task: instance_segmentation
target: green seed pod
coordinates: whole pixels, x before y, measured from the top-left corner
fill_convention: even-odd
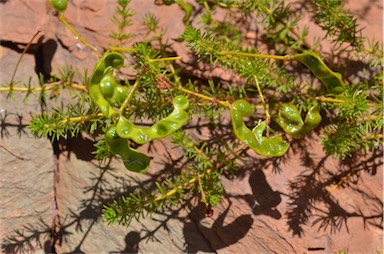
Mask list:
[[[102,94],[112,106],[117,104],[119,107],[124,101],[127,95],[127,90],[129,89],[125,86],[123,86],[119,83],[115,79],[112,74],[112,69],[105,74],[105,75],[100,82],[100,83],[99,87]]]
[[[299,111],[295,105],[287,103],[283,103],[275,120],[285,132],[295,138],[302,138],[305,134],[301,132],[302,129],[304,125],[304,123],[301,117],[301,115]]]
[[[184,10],[185,14],[183,18],[183,22],[186,26],[187,25],[192,14],[193,10],[193,6],[190,4],[185,3],[184,0],[175,0],[176,3]]]
[[[116,126],[116,130],[118,135],[122,138],[130,139],[139,144],[144,144],[149,142],[155,139],[159,139],[167,136],[181,128],[188,119],[188,115],[185,110],[189,107],[189,102],[187,98],[183,96],[178,96],[173,99],[174,108],[173,112],[165,118],[157,122],[148,128],[143,127],[139,127],[134,124],[123,116],[120,117]]]
[[[243,118],[245,116],[250,116],[253,112],[253,108],[246,100],[240,99],[233,103],[230,109],[230,113],[235,136],[245,144],[255,151],[257,154],[267,156],[281,156],[285,154],[289,148],[289,143],[283,138],[281,134],[269,137],[264,137],[263,134],[266,128],[266,120],[260,123],[251,131],[245,124]]]
[[[112,97],[114,93],[115,88],[119,85],[115,79],[112,75],[113,74],[108,73],[108,74],[104,76],[100,82],[100,88],[102,95],[108,99]]]
[[[175,2],[175,0],[163,0],[163,2],[162,0],[163,4],[168,6],[174,4]]]
[[[296,60],[300,62],[306,66],[316,77],[320,79],[320,80],[326,88],[328,92],[335,94],[341,94],[345,89],[345,84],[342,79],[341,73],[334,72],[330,69],[328,67],[322,60],[319,55],[313,52],[305,52],[303,53],[292,56],[292,60]]]
[[[306,118],[305,116],[303,131],[306,133],[308,133],[315,129],[321,122],[322,120],[319,109],[319,105],[317,103],[311,107],[307,113]]]
[[[297,139],[303,138],[319,125],[322,119],[319,110],[318,104],[313,105],[307,113],[304,121],[302,120],[301,115],[299,111],[296,106],[290,103],[283,103],[275,120],[285,132],[294,138]]]
[[[127,96],[128,90],[129,89],[125,86],[119,85],[116,88],[115,86],[113,97],[112,96],[113,103],[118,103],[116,104],[121,105],[124,101]]]
[[[57,11],[61,13],[62,13],[66,10],[67,6],[67,0],[51,0],[49,1],[52,7]]]
[[[93,102],[98,106],[105,117],[109,118],[115,113],[115,109],[109,104],[115,102],[117,96],[119,101],[121,101],[121,91],[115,91],[116,87],[120,86],[112,76],[112,68],[120,68],[124,63],[124,57],[120,53],[112,52],[108,52],[103,55],[96,63],[94,69],[90,78],[90,82],[88,88],[90,96]]]
[[[239,113],[243,116],[249,116],[253,113],[253,109],[249,103],[246,100],[242,99],[237,99],[232,105],[232,109],[233,109]]]
[[[116,127],[112,125],[108,130],[105,135],[105,139],[110,148],[112,153],[120,155],[126,168],[131,171],[143,173],[149,168],[150,160],[147,156],[130,147],[127,139],[124,139],[118,136],[116,132]]]

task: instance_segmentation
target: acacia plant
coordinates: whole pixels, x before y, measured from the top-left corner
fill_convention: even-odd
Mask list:
[[[147,40],[136,44],[129,48],[122,47],[135,35],[127,32],[135,15],[128,5],[130,0],[117,0],[116,14],[111,19],[118,26],[109,34],[117,43],[104,52],[99,52],[87,43],[65,20],[66,0],[50,0],[51,5],[58,13],[59,20],[99,57],[90,76],[80,75],[75,83],[75,70],[68,69],[37,86],[28,83],[25,87],[16,86],[13,80],[0,89],[12,96],[13,92],[40,93],[40,99],[51,89],[59,97],[64,89],[77,92],[72,103],[38,115],[34,115],[28,127],[36,137],[49,137],[52,141],[74,137],[84,132],[97,137],[94,154],[103,163],[114,157],[119,158],[126,169],[144,174],[151,165],[149,157],[133,148],[134,144],[144,144],[167,137],[184,151],[185,164],[178,172],[156,183],[157,189],[150,191],[138,188],[128,196],[122,197],[104,206],[103,215],[106,222],[128,225],[132,219],[157,211],[170,204],[177,205],[197,195],[207,208],[207,212],[221,201],[224,189],[220,181],[222,174],[235,174],[241,162],[248,159],[250,149],[260,156],[278,157],[283,156],[289,151],[291,142],[298,139],[312,139],[314,132],[320,133],[321,143],[325,152],[339,159],[372,151],[381,147],[383,126],[382,45],[364,38],[354,16],[343,8],[343,4],[336,0],[314,0],[305,3],[316,23],[326,34],[324,40],[328,40],[337,51],[367,63],[364,76],[346,76],[341,66],[336,65],[330,57],[319,49],[318,43],[309,43],[307,37],[309,27],[299,30],[300,14],[283,1],[275,0],[244,1],[240,0],[198,0],[192,5],[181,0],[157,0],[156,4],[177,5],[186,13],[181,19],[185,24],[185,30],[174,43],[179,43],[188,49],[193,56],[193,62],[180,64],[182,57],[170,54],[172,45],[163,39],[163,31],[155,15],[149,13],[142,20],[147,29]],[[184,76],[183,66],[198,63],[230,73],[237,78],[230,82],[218,79],[208,80]],[[185,128],[193,118],[198,118],[216,129],[230,121],[231,127],[224,137],[213,137],[209,140],[198,139],[190,133],[192,128]],[[260,51],[245,34],[247,29],[262,30],[267,35],[261,39],[268,47]],[[126,65],[127,55],[133,56],[136,76],[132,82],[119,73]],[[222,9],[225,19],[215,19],[215,9]],[[205,10],[193,17],[194,10],[198,6]]]

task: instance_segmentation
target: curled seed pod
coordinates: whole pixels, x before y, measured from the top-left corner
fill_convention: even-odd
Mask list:
[[[321,123],[322,119],[319,108],[320,108],[318,104],[317,103],[311,107],[307,113],[306,118],[305,116],[303,130],[305,133],[309,133],[312,131]]]
[[[107,131],[105,135],[105,139],[110,148],[111,152],[115,154],[120,155],[126,168],[131,171],[143,173],[149,168],[150,160],[146,155],[141,153],[134,149],[129,146],[129,139],[124,139],[118,136],[116,132],[116,126],[111,126]]]
[[[105,117],[109,118],[115,113],[115,109],[111,105],[109,99],[115,99],[115,89],[118,85],[110,73],[113,68],[120,68],[124,63],[124,57],[120,53],[112,52],[108,52],[101,57],[96,63],[90,79],[89,87],[88,88],[90,96],[93,102],[98,106]],[[119,101],[121,96],[120,93],[122,92],[118,92]]]
[[[113,77],[111,73],[109,73],[105,75],[100,82],[100,88],[101,92],[105,98],[109,99],[113,96],[115,88],[119,85],[118,84],[114,77]]]
[[[155,123],[149,128],[143,127],[139,127],[134,124],[123,116],[120,117],[117,123],[116,128],[117,133],[121,138],[125,138],[130,139],[139,144],[144,144],[149,142],[155,139],[159,139],[167,136],[181,128],[188,119],[188,115],[185,110],[189,107],[189,102],[187,98],[183,96],[178,96],[173,99],[174,110],[171,114]]]
[[[185,14],[183,18],[183,22],[184,24],[188,24],[189,20],[190,16],[191,17],[193,10],[193,6],[190,4],[185,3],[184,0],[175,0],[174,2],[176,3],[184,10]],[[167,2],[166,0],[164,3]]]
[[[101,92],[108,102],[113,105],[114,104],[121,105],[125,99],[127,95],[127,90],[129,89],[125,86],[122,86],[121,84],[117,82],[112,73],[112,69],[110,69],[105,75],[100,82],[100,88]]]
[[[285,132],[294,138],[299,139],[304,137],[309,134],[312,130],[318,126],[322,119],[319,110],[318,104],[313,105],[307,113],[304,121],[302,120],[301,115],[298,109],[294,104],[288,103],[282,103],[281,107],[275,120]]]
[[[260,122],[252,131],[246,126],[242,117],[251,115],[253,113],[253,109],[251,105],[246,101],[241,98],[233,103],[230,109],[230,113],[235,136],[245,144],[255,151],[257,154],[267,156],[273,156],[277,157],[285,154],[289,148],[289,143],[283,138],[281,134],[269,137],[262,136],[266,128],[266,121]]]

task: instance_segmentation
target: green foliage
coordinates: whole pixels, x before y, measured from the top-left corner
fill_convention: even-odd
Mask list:
[[[122,46],[124,41],[129,39],[133,37],[133,35],[129,33],[126,33],[125,31],[127,27],[133,25],[131,18],[134,14],[134,13],[128,6],[131,0],[120,0],[116,2],[120,5],[115,9],[115,15],[112,16],[112,22],[117,25],[118,28],[116,32],[112,31],[109,36],[114,39],[118,42],[117,46]]]
[[[359,90],[358,87],[349,87],[344,93],[337,97],[345,102],[339,105],[338,108],[337,116],[340,120],[344,119],[349,122],[355,120],[359,117],[366,115],[369,109],[369,104],[368,97],[364,88],[362,86]]]
[[[112,151],[111,153],[110,148],[107,144],[105,139],[99,139],[95,145],[94,145],[96,149],[97,150],[92,153],[95,155],[95,159],[99,160],[101,162],[105,162],[106,159],[111,157],[112,155]]]
[[[360,149],[362,144],[361,141],[363,137],[363,131],[359,126],[352,124],[340,124],[338,125],[333,125],[329,126],[325,129],[325,133],[323,136],[322,145],[323,143],[324,148],[329,154],[334,155],[343,160],[347,155],[352,154]]]
[[[324,151],[337,158],[344,159],[355,154],[372,151],[381,147],[383,135],[383,75],[382,44],[372,41],[366,49],[356,19],[337,0],[311,1],[313,17],[336,47],[344,46],[369,65],[364,71],[368,73],[357,82],[347,82],[346,73],[337,73],[333,71],[332,59],[325,59],[323,52],[315,51],[317,44],[310,44],[306,39],[308,28],[298,30],[299,14],[283,1],[271,0],[252,1],[234,0],[218,0],[196,1],[205,9],[201,14],[193,12],[193,7],[181,0],[164,1],[165,5],[177,4],[186,14],[178,21],[188,24],[177,40],[170,42],[164,39],[166,28],[160,26],[161,22],[154,14],[145,14],[140,22],[145,25],[145,41],[137,43],[130,48],[122,48],[134,34],[125,32],[133,23],[134,12],[129,8],[130,0],[118,0],[112,21],[117,27],[110,35],[117,43],[102,55],[81,39],[99,58],[90,77],[68,67],[62,70],[47,83],[41,78],[38,86],[33,86],[30,81],[21,88],[16,80],[0,88],[11,97],[16,92],[25,92],[27,97],[38,92],[40,101],[48,101],[52,97],[58,99],[67,89],[73,97],[72,104],[65,104],[33,117],[28,127],[36,137],[48,137],[52,140],[72,138],[83,132],[98,136],[93,155],[103,163],[117,154],[127,169],[137,172],[145,172],[150,166],[150,158],[132,148],[131,140],[141,144],[160,138],[171,137],[173,144],[183,150],[183,164],[171,174],[159,175],[152,185],[145,186],[106,205],[103,211],[105,222],[128,225],[131,221],[173,205],[177,206],[196,195],[208,207],[217,205],[221,201],[224,191],[221,179],[222,175],[235,174],[242,162],[248,160],[247,150],[251,149],[262,156],[284,156],[290,146],[288,135],[298,139],[309,138],[316,132],[320,132]],[[235,78],[227,79],[206,80],[196,77],[184,77],[179,63],[175,64],[181,57],[170,55],[172,44],[178,43],[190,50],[201,64],[208,68],[224,69]],[[272,53],[258,50],[246,36],[247,30],[240,25],[251,22],[257,26],[251,29],[264,29],[267,33],[263,41]],[[124,67],[125,56],[122,51],[133,57],[136,74],[135,81],[125,80],[119,70]],[[208,123],[209,137],[195,135],[202,130],[187,121],[192,119]],[[177,108],[174,99],[182,98],[190,106]],[[216,20],[214,11],[219,8],[225,13],[224,19]],[[78,36],[61,15],[59,20]],[[191,23],[194,14],[200,15]],[[190,65],[198,65],[192,59]],[[319,88],[320,81],[325,89]],[[252,130],[246,126],[256,126]],[[80,82],[75,83],[75,76]]]
[[[356,22],[357,20],[353,15],[346,10],[344,8],[345,3],[337,0],[315,0],[310,2],[314,8],[314,16],[317,23],[323,30],[327,32],[327,36],[331,37],[333,42],[340,45],[345,42],[348,42],[353,48],[357,49],[361,49],[364,38],[361,35],[361,30]]]
[[[166,178],[159,182],[155,182],[155,187],[152,192],[147,188],[137,189],[127,197],[122,197],[105,207],[103,211],[103,217],[109,223],[113,223],[117,222],[124,225],[128,225],[134,218],[138,219],[143,216],[161,210],[169,204],[175,205],[192,196],[194,192],[204,192],[205,198],[204,203],[211,205],[217,205],[223,192],[223,188],[220,182],[220,172],[216,171],[212,171],[213,165],[212,161],[213,155],[209,149],[202,144],[199,148],[190,137],[181,131],[173,134],[173,143],[183,146],[186,156],[190,162],[183,170],[180,175],[176,175],[171,178]]]
[[[84,106],[84,104],[80,102],[76,104],[70,104],[66,106],[66,110],[58,108],[52,111],[50,115],[46,112],[39,115],[33,116],[31,121],[28,127],[31,131],[34,136],[39,137],[47,137],[51,139],[51,141],[58,140],[62,138],[66,139],[70,137],[75,137],[79,135],[82,131],[86,130],[83,125],[85,120],[80,117],[86,115],[87,110]],[[68,120],[72,117],[79,117],[77,121]]]

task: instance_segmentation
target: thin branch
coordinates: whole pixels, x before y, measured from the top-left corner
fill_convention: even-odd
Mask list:
[[[50,83],[44,86],[40,87],[30,88],[32,87],[15,87],[11,86],[7,87],[2,87],[0,88],[0,92],[7,91],[29,92],[36,92],[44,90],[52,90],[56,88],[57,88],[57,86],[62,84],[65,82],[63,81],[58,81],[56,82]],[[83,85],[75,83],[72,83],[68,85],[68,86],[77,90],[84,91],[82,92],[86,92],[88,91],[86,87]]]
[[[4,145],[0,144],[1,149],[2,148],[9,153],[15,157],[21,160],[23,160],[26,158],[17,155],[5,147]]]
[[[21,55],[20,56],[13,73],[10,83],[10,87],[13,87],[13,81],[19,65],[22,59],[26,52],[29,48],[33,41],[41,31],[42,30],[38,30],[33,36],[24,49]]]
[[[95,47],[91,46],[80,34],[76,32],[72,26],[67,22],[63,14],[61,14],[59,18],[60,22],[61,22],[71,31],[74,36],[75,34],[76,39],[79,39],[82,43],[99,57],[101,57],[102,56]]]

